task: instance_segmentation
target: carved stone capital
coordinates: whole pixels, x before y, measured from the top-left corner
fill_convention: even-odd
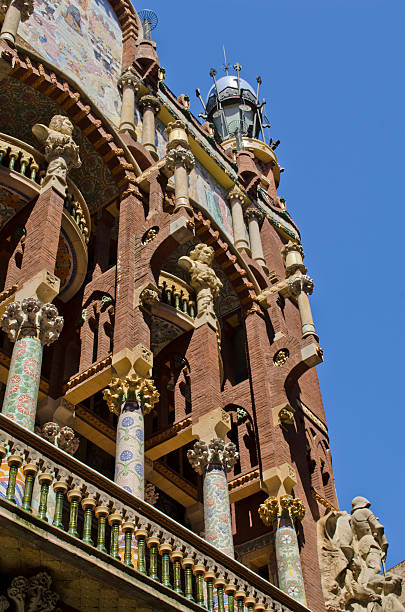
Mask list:
[[[227,197],[228,200],[232,202],[234,200],[238,200],[240,201],[242,205],[246,205],[248,202],[248,196],[235,184],[232,189],[228,192]]]
[[[304,253],[302,245],[299,243],[297,243],[290,241],[287,244],[282,247],[281,252],[284,258],[285,259],[288,253],[292,252],[296,252],[300,254],[301,258],[304,258]]]
[[[128,67],[127,69],[122,72],[117,82],[118,89],[121,90],[126,86],[132,86],[136,94],[140,89],[140,79],[136,74],[132,67]]]
[[[177,121],[170,122],[166,128],[165,133],[168,137],[167,151],[179,147],[190,149],[187,134],[188,132],[187,125],[184,121],[180,120],[175,120]]]
[[[207,443],[201,440],[196,441],[193,449],[188,449],[187,456],[191,465],[198,473],[203,474],[205,470],[208,466],[216,466],[222,469],[226,472],[230,472],[239,457],[235,444],[231,442],[226,442],[222,439],[216,438]]]
[[[256,219],[259,222],[263,221],[264,215],[258,208],[253,206],[249,206],[245,211],[245,215],[248,220],[252,219]]]
[[[290,495],[284,495],[279,498],[275,497],[270,497],[266,499],[264,503],[259,506],[259,515],[261,519],[266,526],[271,526],[274,520],[283,517],[290,518],[293,520],[302,520],[305,515],[305,507],[303,502],[300,498],[295,498]]]
[[[143,96],[140,99],[138,103],[138,107],[143,114],[146,109],[151,109],[156,116],[158,114],[161,108],[161,104],[157,97],[148,94]]]
[[[1,326],[3,330],[8,336],[10,340],[14,342],[21,337],[28,336],[39,337],[43,345],[49,345],[58,339],[63,327],[63,317],[59,316],[57,308],[52,304],[42,304],[37,298],[27,298],[19,302],[13,302],[8,305],[1,320]]]
[[[20,12],[20,20],[23,22],[27,21],[33,13],[34,9],[34,4],[33,0],[14,0],[13,4]],[[0,5],[0,14],[4,14],[6,13],[11,2],[11,0],[3,0]]]
[[[175,168],[181,166],[185,168],[188,173],[194,168],[195,164],[195,159],[192,153],[188,150],[182,147],[178,148],[172,149],[166,154],[166,166],[169,172],[173,172]]]
[[[73,126],[69,119],[62,115],[56,115],[50,120],[49,127],[42,124],[35,124],[32,129],[34,136],[44,145],[45,151],[45,157],[48,162],[48,166],[44,181],[44,185],[52,178],[64,187],[66,186],[66,179],[68,171],[72,168],[77,168],[81,166],[81,162],[79,154],[79,148],[72,138]]]
[[[137,406],[143,408],[144,414],[148,414],[159,400],[159,394],[155,387],[153,379],[143,378],[134,373],[132,373],[122,379],[117,377],[113,378],[108,387],[103,392],[103,396],[108,405],[110,411],[118,415],[120,414],[121,408],[127,402],[134,405],[134,410]]]
[[[289,291],[292,296],[296,297],[302,292],[306,293],[307,295],[311,295],[313,291],[314,286],[314,282],[308,275],[304,275],[300,274],[289,279],[288,283]]]

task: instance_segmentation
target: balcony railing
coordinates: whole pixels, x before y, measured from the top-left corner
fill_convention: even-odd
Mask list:
[[[45,174],[45,170],[47,166],[45,158],[41,153],[31,146],[8,135],[0,133],[0,165],[20,174],[35,183],[37,187],[41,185]],[[91,228],[91,221],[90,214],[84,199],[77,187],[68,178],[68,189],[64,204],[64,207],[77,225],[87,245]]]
[[[195,318],[195,312],[196,304],[193,290],[187,283],[165,271],[161,271],[159,279],[160,301],[173,307],[183,313],[188,314],[191,318]]]
[[[28,521],[57,538],[61,546],[66,542],[102,561],[120,569],[134,579],[141,576],[149,589],[150,598],[158,597],[162,593],[181,603],[182,609],[214,611],[216,605],[224,612],[252,612],[257,611],[304,612],[309,610],[238,562],[222,553],[201,538],[155,508],[133,496],[111,481],[38,436],[20,427],[0,414],[0,454],[7,459],[9,467],[6,496],[0,503],[9,512],[13,510],[21,517],[23,526]],[[17,508],[15,500],[15,485],[17,473],[20,479],[24,468],[25,482],[21,506]],[[32,509],[32,489],[35,478],[40,484],[40,502],[37,514]],[[51,486],[56,494],[53,516],[49,516],[47,499]],[[63,502],[69,505],[68,521],[64,524]],[[111,529],[110,544],[106,540],[106,525]],[[80,534],[79,525],[84,525]]]

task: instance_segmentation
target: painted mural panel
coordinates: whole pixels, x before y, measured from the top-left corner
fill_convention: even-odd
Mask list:
[[[165,133],[166,126],[158,118],[156,121],[156,144],[158,152],[159,158],[165,157],[167,145],[168,139]]]
[[[26,22],[20,24],[19,33],[40,55],[75,79],[98,106],[115,124],[119,124],[120,98],[116,85],[121,69],[122,41],[121,28],[113,10],[107,0],[36,0],[34,4],[34,15]]]
[[[218,225],[233,242],[232,218],[230,209],[226,199],[227,195],[226,191],[214,178],[197,159],[195,168],[190,174],[190,197],[198,203],[206,210]]]

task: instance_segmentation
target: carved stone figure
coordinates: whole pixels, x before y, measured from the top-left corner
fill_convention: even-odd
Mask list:
[[[201,317],[204,313],[210,314],[215,317],[213,299],[218,296],[223,285],[217,276],[212,267],[214,252],[213,248],[200,242],[189,254],[189,256],[182,256],[178,261],[179,266],[188,271],[191,275],[190,284],[195,289],[197,296],[197,318]]]
[[[60,115],[55,115],[50,122],[49,127],[42,124],[35,124],[32,129],[35,136],[45,147],[45,156],[49,164],[47,170],[45,178],[45,183],[53,176],[64,186],[66,186],[66,179],[68,171],[73,167],[77,168],[81,166],[81,161],[79,155],[79,147],[73,140],[72,136],[73,130],[73,125],[67,117]]]
[[[398,597],[401,593],[402,580],[399,576],[387,575],[380,573],[386,557],[388,545],[384,532],[384,528],[369,508],[371,503],[363,497],[353,498],[351,516],[347,512],[330,510],[318,523],[318,547],[322,577],[323,588],[328,612],[362,612],[400,612],[405,610]]]

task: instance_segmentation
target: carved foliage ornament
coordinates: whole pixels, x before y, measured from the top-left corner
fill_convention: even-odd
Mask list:
[[[300,520],[301,521],[305,515],[305,507],[303,502],[300,498],[295,498],[290,495],[284,495],[279,498],[273,497],[269,497],[264,503],[259,506],[259,515],[261,519],[266,526],[271,526],[275,519],[283,517]]]
[[[146,109],[150,109],[153,110],[154,114],[158,114],[160,110],[161,106],[159,99],[152,95],[144,95],[139,101],[138,106],[141,112],[143,113]]]
[[[43,437],[62,450],[72,455],[76,453],[80,443],[80,439],[75,436],[75,432],[71,427],[65,426],[62,427],[54,422],[47,422],[42,427],[36,428],[36,432]]]
[[[152,379],[139,377],[135,372],[126,376],[123,380],[117,377],[113,378],[109,386],[103,392],[103,396],[108,405],[110,411],[118,415],[120,414],[121,407],[126,401],[133,402],[139,402],[143,409],[144,414],[148,414],[159,400],[159,394],[155,387]]]
[[[297,252],[302,256],[300,257],[304,258],[304,253],[302,245],[299,243],[297,243],[290,241],[281,249],[281,253],[285,258],[289,252]]]
[[[188,450],[187,455],[191,465],[198,473],[203,474],[205,470],[208,466],[213,465],[220,467],[226,472],[230,472],[239,457],[235,444],[231,442],[226,442],[219,438],[211,440],[208,444],[203,441],[196,441],[194,448]]]
[[[52,583],[51,577],[45,572],[41,572],[29,579],[22,576],[18,576],[12,579],[10,586],[7,591],[8,598],[14,602],[17,612],[33,612],[37,611],[44,612],[51,612],[56,610],[56,605],[60,596],[51,589]],[[5,597],[2,603],[4,610],[8,609],[7,601]]]
[[[73,126],[69,119],[62,115],[54,115],[51,120],[48,127],[42,124],[35,124],[32,129],[35,136],[45,146],[45,156],[49,164],[47,170],[45,180],[53,176],[61,181],[64,186],[66,183],[67,172],[72,168],[77,168],[81,166],[81,161],[79,155],[79,147],[72,139]]]
[[[292,277],[288,282],[288,285],[290,292],[293,296],[297,297],[302,291],[309,295],[311,295],[313,291],[314,285],[314,281],[307,275],[301,275],[303,274]]]
[[[63,327],[63,317],[58,315],[58,310],[54,305],[49,303],[43,304],[36,298],[27,298],[19,302],[13,302],[8,305],[1,320],[1,327],[8,336],[11,341],[15,342],[18,338],[29,335],[30,336],[38,337],[43,345],[49,345],[58,339]]]
[[[173,149],[168,152],[166,156],[166,165],[168,170],[172,172],[178,167],[184,167],[188,173],[194,168],[195,164],[195,159],[192,153],[188,150],[182,147],[178,147],[180,148]]]

